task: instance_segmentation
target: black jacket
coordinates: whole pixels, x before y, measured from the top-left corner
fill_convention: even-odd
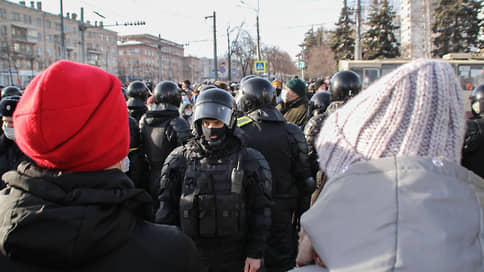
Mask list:
[[[191,136],[191,132],[188,123],[180,116],[176,107],[170,105],[163,110],[151,110],[146,112],[141,119],[139,123],[142,145],[142,149],[147,161],[147,168],[149,172],[149,185],[147,189],[152,196],[154,200],[157,199],[161,174],[161,170],[164,162],[169,153],[178,146],[183,145]],[[158,203],[154,203],[156,209]],[[158,105],[163,106],[164,104]]]
[[[3,134],[0,137],[0,177],[6,172],[10,170],[16,170],[18,165],[23,161],[30,161],[30,159],[20,150],[15,142],[9,139]],[[0,189],[6,186],[0,179]]]
[[[269,239],[264,261],[269,271],[286,271],[295,266],[295,259],[297,246],[296,229],[300,214],[309,208],[309,198],[315,182],[311,176],[307,153],[307,145],[301,129],[296,125],[285,120],[281,113],[276,108],[267,106],[253,111],[246,116],[238,118],[238,125],[244,132],[244,140],[248,146],[260,151],[267,160],[270,166],[272,175],[272,194],[274,202],[272,209],[272,220],[271,235]]]
[[[134,188],[132,181],[118,169],[91,172],[65,173],[41,168],[32,163],[22,163],[16,171],[11,171],[4,175],[4,179],[8,186],[0,192],[0,267],[2,271],[174,271],[198,271],[199,256],[192,241],[174,227],[152,224],[141,219],[151,213],[151,199],[143,190]]]
[[[129,116],[130,142],[128,157],[130,161],[129,167],[129,171],[126,173],[134,183],[135,187],[144,189],[148,191],[149,184],[148,181],[148,176],[146,173],[146,166],[145,159],[141,145],[141,139],[139,127],[138,123],[135,118]]]
[[[484,179],[484,168],[483,164],[484,158],[484,119],[478,117],[467,120],[466,125],[466,131],[464,143],[462,153],[462,165],[468,169],[472,171]]]

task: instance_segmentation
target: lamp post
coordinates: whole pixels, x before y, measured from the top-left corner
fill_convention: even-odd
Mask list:
[[[260,33],[259,22],[260,4],[260,0],[257,1],[257,9],[250,8],[247,3],[243,0],[239,0],[241,1],[239,2],[247,8],[254,10],[256,13],[256,19],[257,37],[257,50],[258,60],[261,60],[260,40]]]
[[[216,81],[218,80],[217,57],[216,38],[216,13],[214,10],[212,16],[205,16],[205,19],[212,18],[213,18],[213,26],[214,44],[214,80]]]

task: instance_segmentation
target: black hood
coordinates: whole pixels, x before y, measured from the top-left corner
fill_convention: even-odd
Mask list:
[[[276,107],[270,106],[271,107],[266,106],[259,109],[257,109],[249,113],[248,116],[257,122],[262,121],[285,122],[287,122],[286,120],[280,111],[275,108]]]
[[[176,110],[164,110],[162,111],[147,111],[145,114],[144,120],[146,124],[152,127],[155,127],[160,125],[168,119],[172,119],[179,116],[179,112]]]
[[[72,267],[93,262],[125,244],[129,239],[137,221],[148,217],[151,213],[151,197],[141,189],[135,189],[132,181],[118,169],[89,172],[65,173],[41,168],[32,163],[22,163],[17,170],[6,173],[2,178],[9,186],[0,192],[0,251],[10,258],[33,264],[52,267]]]

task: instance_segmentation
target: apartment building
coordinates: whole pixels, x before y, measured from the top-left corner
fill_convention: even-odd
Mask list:
[[[33,77],[52,63],[63,58],[63,54],[60,16],[43,11],[41,2],[23,1],[16,3],[10,1],[0,0],[0,85],[9,85],[13,84],[25,87]],[[64,36],[65,58],[73,61],[86,63],[97,66],[117,76],[117,32],[102,28],[102,22],[93,24],[89,22],[81,23],[79,14],[67,12],[64,16]],[[84,39],[82,39],[81,25],[84,32]],[[82,41],[84,41],[84,52],[82,52]]]
[[[185,62],[183,45],[175,42],[160,38],[150,34],[137,34],[135,35],[124,35],[118,37],[118,50],[119,54],[118,58],[120,79],[126,84],[133,80],[150,80],[156,83],[162,80],[172,80],[178,82],[186,78],[189,69],[184,67],[185,63],[193,63],[193,60]],[[197,76],[198,72],[197,67],[193,66],[193,74]],[[190,77],[192,72],[190,67]]]

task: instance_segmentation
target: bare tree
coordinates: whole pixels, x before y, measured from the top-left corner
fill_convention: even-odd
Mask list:
[[[309,78],[324,78],[333,75],[337,70],[337,63],[334,57],[332,50],[323,44],[319,46],[314,46],[310,48],[308,53],[307,60],[307,66],[306,73]]]
[[[280,79],[285,78],[296,73],[297,69],[295,65],[292,61],[290,55],[286,52],[281,50],[276,46],[265,46],[262,51],[263,58],[267,61],[268,70],[268,74]]]
[[[253,61],[255,60],[255,56],[257,51],[256,44],[254,40],[249,33],[245,30],[241,30],[239,36],[237,40],[232,41],[232,53],[238,61],[241,66],[242,76],[243,77],[249,74],[253,73]]]

